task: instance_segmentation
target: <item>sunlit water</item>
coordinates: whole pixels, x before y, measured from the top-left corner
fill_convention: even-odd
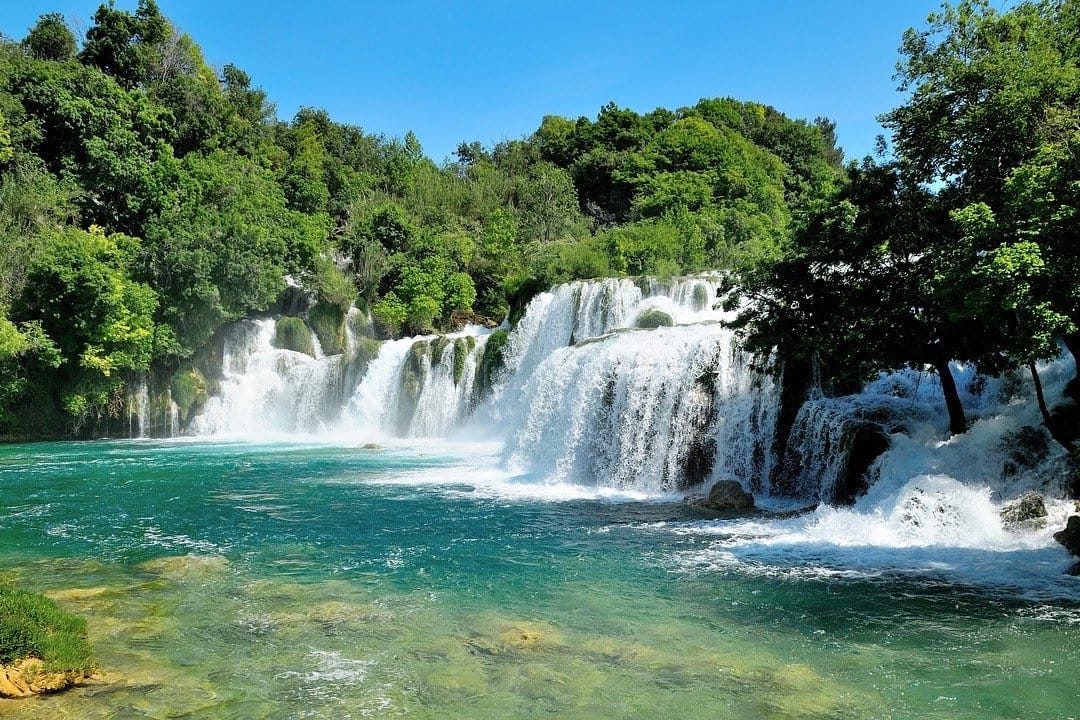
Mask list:
[[[85,615],[103,675],[89,686],[46,698],[0,702],[0,715],[15,718],[898,718],[1066,718],[1080,715],[1080,581],[1061,575],[1069,559],[1042,534],[952,550],[937,544],[884,542],[865,548],[856,540],[869,532],[838,510],[790,520],[709,520],[672,498],[645,498],[566,486],[533,486],[495,473],[494,449],[477,445],[405,445],[375,448],[291,444],[103,442],[0,446],[0,573]]]

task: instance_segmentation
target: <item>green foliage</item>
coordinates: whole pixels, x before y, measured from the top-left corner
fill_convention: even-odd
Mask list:
[[[141,261],[143,271],[163,297],[162,320],[174,327],[185,356],[206,343],[216,328],[249,312],[265,310],[285,287],[284,274],[312,269],[326,233],[325,216],[309,216],[287,208],[284,194],[270,173],[240,156],[223,151],[216,151],[207,156],[189,155],[181,164],[174,201],[148,226]]]
[[[178,408],[182,421],[185,421],[191,417],[194,411],[198,410],[208,399],[208,382],[201,372],[194,368],[190,368],[174,375],[170,384],[171,396]]]
[[[94,16],[94,23],[87,33],[85,45],[80,55],[80,61],[98,68],[112,76],[127,89],[150,82],[165,64],[165,45],[171,34],[171,28],[154,0],[139,0],[135,14],[115,9],[112,3],[100,5]]]
[[[308,319],[323,351],[327,355],[337,355],[345,351],[345,328],[346,316],[340,305],[324,302],[317,302],[308,312]]]
[[[277,320],[275,330],[274,345],[278,348],[306,354],[314,357],[314,343],[311,331],[303,320],[297,317],[283,317]]]
[[[148,370],[152,358],[154,331],[153,314],[157,305],[156,294],[147,285],[133,281],[125,269],[138,249],[138,241],[123,235],[107,235],[99,228],[93,226],[89,232],[69,228],[43,237],[45,243],[28,266],[25,289],[12,308],[12,317],[21,321],[36,322],[58,350],[69,386],[62,399],[65,409],[75,417],[77,425],[90,414],[100,415],[110,410],[123,386],[122,372]]]
[[[479,395],[484,395],[491,389],[504,369],[506,347],[509,337],[509,332],[502,330],[498,330],[491,333],[484,344],[483,353],[477,366],[477,377],[476,382]]]
[[[635,321],[634,326],[639,329],[652,329],[660,327],[670,327],[674,325],[674,321],[670,315],[658,309],[647,309],[638,315]]]
[[[36,24],[30,30],[22,44],[30,56],[40,60],[63,62],[74,58],[77,50],[77,43],[74,35],[67,25],[62,14],[58,13],[49,13],[41,16]]]
[[[17,660],[33,657],[44,661],[46,671],[53,672],[79,671],[90,672],[94,666],[90,647],[86,639],[86,621],[65,610],[44,596],[17,589],[9,583],[0,583],[0,664],[9,664]]]

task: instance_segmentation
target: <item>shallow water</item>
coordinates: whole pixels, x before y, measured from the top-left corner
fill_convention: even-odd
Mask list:
[[[0,446],[0,572],[86,616],[103,677],[86,687],[48,698],[0,702],[0,715],[15,718],[663,718],[1069,718],[1080,713],[1080,581],[1061,577],[1065,554],[1038,534],[989,547],[867,547],[830,541],[837,518],[827,512],[794,520],[714,521],[671,499],[618,497],[570,486],[537,487],[497,475],[490,447],[418,443],[376,449],[296,443],[257,444],[182,442],[107,442]]]

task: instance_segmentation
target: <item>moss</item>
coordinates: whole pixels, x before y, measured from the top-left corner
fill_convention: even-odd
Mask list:
[[[475,350],[476,345],[476,341],[475,337],[469,336],[457,338],[454,342],[454,353],[453,376],[454,384],[459,385],[464,375],[465,366],[468,355]]]
[[[297,317],[282,317],[277,321],[274,342],[275,347],[303,353],[314,357],[314,344],[311,332],[304,321]]]
[[[430,355],[431,345],[428,341],[417,341],[410,348],[405,360],[402,377],[402,386],[406,394],[411,400],[415,400],[418,396],[427,372],[427,359]]]
[[[0,583],[0,663],[7,664],[27,658],[37,658],[43,661],[47,672],[91,671],[93,667],[91,649],[86,637],[86,624],[83,619],[65,610],[44,596],[20,590],[7,583]]]
[[[635,321],[635,327],[639,329],[651,329],[661,327],[671,327],[674,323],[672,317],[668,314],[662,311],[655,309],[648,309],[639,314]]]
[[[477,380],[478,396],[481,396],[489,391],[503,369],[505,362],[505,347],[508,341],[509,333],[501,330],[493,332],[489,335],[477,368]]]
[[[201,408],[208,398],[208,380],[196,369],[192,368],[184,372],[179,372],[173,378],[170,386],[172,401],[176,403],[182,419],[184,421]]]
[[[707,287],[704,283],[699,283],[694,286],[692,293],[693,308],[697,311],[701,311],[705,309],[709,299]]]
[[[311,325],[323,351],[327,355],[336,355],[344,352],[346,343],[345,328],[346,315],[339,305],[324,302],[318,302],[308,311],[308,319]]]
[[[652,284],[651,279],[647,276],[635,276],[632,280],[641,293],[643,297],[649,297],[652,292]]]
[[[440,361],[444,351],[452,343],[451,339],[444,336],[438,336],[431,341],[431,351],[430,355],[432,364],[436,364]]]
[[[362,373],[378,354],[381,346],[381,341],[366,337],[358,337],[354,349],[352,362],[358,367],[358,371]]]

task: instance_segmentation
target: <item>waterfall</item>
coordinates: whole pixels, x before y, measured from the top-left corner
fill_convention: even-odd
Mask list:
[[[487,334],[475,326],[462,332],[446,336],[431,336],[385,342],[347,404],[341,427],[348,432],[366,437],[446,437],[464,422],[471,407],[477,367],[477,355],[482,353]]]
[[[148,425],[148,413],[150,405],[150,400],[147,379],[145,374],[140,376],[136,391],[127,395],[126,407],[127,421],[127,438],[146,438],[150,429]]]
[[[211,435],[242,435],[272,433],[314,433],[326,429],[339,415],[342,386],[347,380],[351,354],[324,356],[317,340],[313,335],[314,355],[274,347],[275,321],[270,319],[237,322],[229,329],[224,340],[220,394],[211,398],[191,424],[191,433]]]
[[[569,481],[650,491],[683,490],[719,477],[732,477],[759,488],[774,464],[769,451],[776,405],[772,382],[750,373],[747,360],[734,346],[732,334],[718,322],[727,316],[715,307],[720,283],[717,277],[580,281],[561,285],[534,298],[502,348],[502,365],[486,395],[481,397],[478,379],[490,331],[473,325],[455,333],[386,341],[363,366],[352,359],[371,327],[370,317],[352,309],[345,320],[347,352],[342,356],[324,357],[316,339],[313,356],[274,347],[275,320],[240,321],[225,335],[219,391],[191,423],[194,434],[330,433],[357,441],[394,438],[445,437],[461,432],[505,441],[504,458],[511,471],[549,482]],[[636,327],[646,313],[652,319],[647,329]]]
[[[511,471],[531,474],[547,481],[598,484],[652,492],[686,489],[723,475],[752,485],[770,470],[767,449],[772,429],[772,384],[751,374],[729,331],[711,323],[685,326],[617,332],[589,342],[557,350],[527,374],[519,400],[504,405],[497,416],[510,428],[505,453]]]
[[[939,383],[933,373],[913,369],[882,375],[859,394],[836,398],[813,394],[795,414],[782,454],[774,447],[780,392],[771,379],[754,372],[723,321],[731,319],[719,306],[720,277],[612,279],[566,283],[536,296],[488,357],[491,331],[474,325],[455,333],[375,342],[370,316],[353,309],[345,319],[346,353],[326,357],[315,338],[312,355],[274,347],[275,320],[239,321],[225,333],[218,390],[191,423],[189,433],[214,435],[311,434],[353,441],[460,437],[501,442],[503,469],[513,477],[536,483],[569,483],[656,494],[702,488],[719,479],[734,479],[761,496],[889,508],[914,478],[943,477],[971,486],[992,484],[1004,497],[1038,477],[1045,487],[1060,469],[1060,457],[1046,443],[1034,405],[1011,400],[1027,392],[1024,380],[984,381],[969,367],[953,366],[964,404],[974,424],[967,435],[949,440]],[[1044,381],[1051,395],[1060,391],[1072,371],[1061,361],[1045,368]],[[1040,446],[1039,452],[1009,453],[1016,441]]]

